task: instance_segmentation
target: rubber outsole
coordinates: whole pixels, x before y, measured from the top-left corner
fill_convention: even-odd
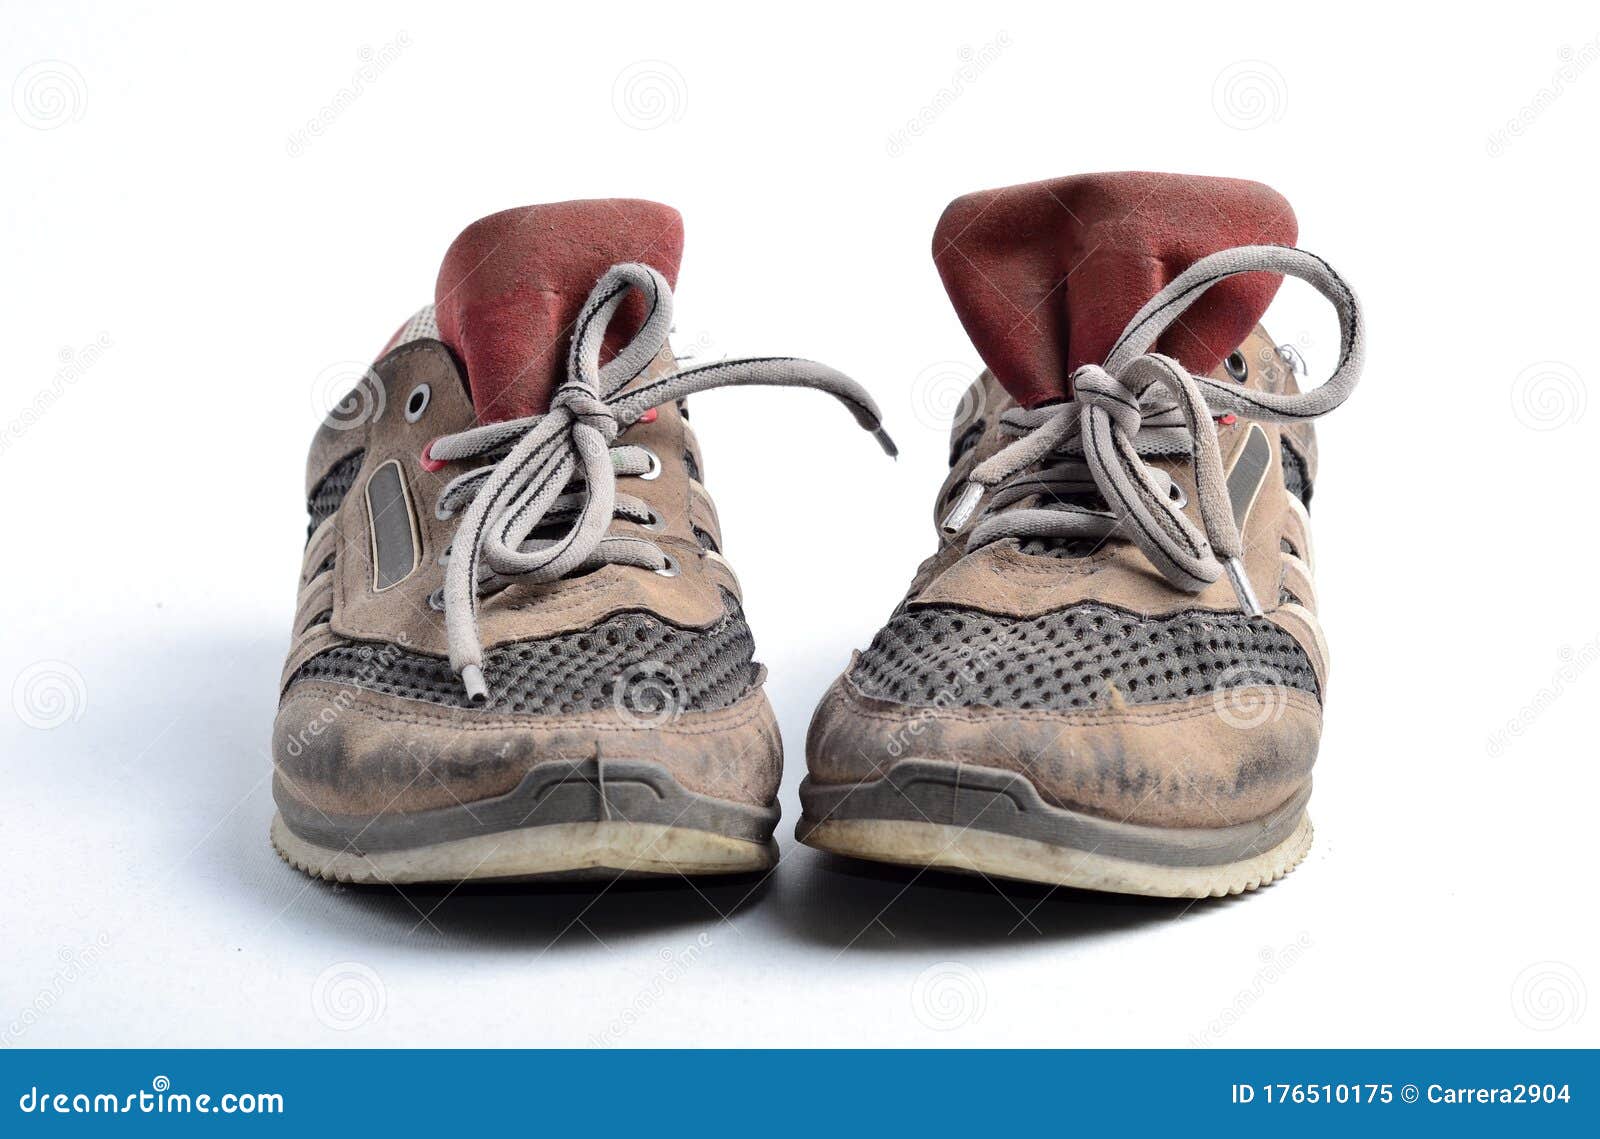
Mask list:
[[[579,763],[546,763],[535,766],[512,792],[491,799],[416,812],[367,815],[331,815],[299,800],[276,778],[273,791],[279,808],[271,827],[272,844],[292,866],[316,877],[355,884],[405,884],[741,874],[766,870],[777,863],[776,846],[771,837],[779,817],[778,806],[758,807],[699,795],[683,788],[663,766],[649,761],[587,761]]]
[[[801,787],[803,813],[796,834],[803,843],[841,855],[920,868],[932,868],[1058,886],[1158,897],[1199,898],[1241,894],[1282,878],[1302,860],[1312,844],[1313,829],[1305,808],[1309,785],[1264,818],[1222,828],[1162,828],[1108,820],[1046,803],[1026,777],[991,768],[928,760],[908,760],[895,765],[883,778],[856,785],[818,785],[808,778]]]

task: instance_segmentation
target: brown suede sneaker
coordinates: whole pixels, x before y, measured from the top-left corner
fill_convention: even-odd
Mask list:
[[[1324,261],[1291,247],[1297,232],[1288,203],[1260,184],[1221,179],[1133,173],[1081,176],[965,196],[948,207],[935,234],[934,255],[949,294],[988,369],[968,392],[952,436],[952,467],[938,498],[939,550],[923,564],[889,623],[826,694],[811,724],[798,837],[824,850],[895,863],[1135,894],[1194,897],[1238,893],[1286,875],[1306,853],[1313,835],[1306,810],[1321,724],[1327,658],[1315,612],[1307,509],[1318,458],[1310,422],[1347,398],[1362,368],[1362,330],[1354,294]],[[1285,273],[1307,280],[1337,309],[1343,337],[1335,375],[1302,395],[1292,362],[1257,324]]]
[[[537,206],[491,215],[466,229],[446,253],[434,300],[398,332],[358,387],[315,435],[306,472],[310,531],[273,742],[276,847],[292,865],[317,876],[359,883],[754,871],[773,865],[781,744],[717,522],[683,400],[710,387],[759,384],[815,387],[836,396],[893,453],[871,399],[854,382],[823,366],[781,357],[680,368],[667,343],[683,228],[675,210],[646,201],[602,200]]]

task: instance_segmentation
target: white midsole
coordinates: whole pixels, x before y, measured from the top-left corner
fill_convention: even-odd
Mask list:
[[[767,869],[776,862],[770,846],[707,832],[659,824],[608,821],[576,822],[523,828],[403,850],[362,853],[324,848],[296,835],[278,813],[271,824],[272,842],[287,861],[307,874],[354,884],[407,884],[517,878],[589,872],[604,875],[694,875],[742,873]]]
[[[839,854],[918,867],[930,867],[1074,888],[1162,897],[1218,897],[1252,890],[1290,872],[1310,848],[1314,831],[1308,815],[1302,814],[1293,832],[1275,847],[1230,864],[1182,867],[1139,862],[994,832],[935,823],[892,820],[842,820],[821,822],[804,837],[807,844]]]

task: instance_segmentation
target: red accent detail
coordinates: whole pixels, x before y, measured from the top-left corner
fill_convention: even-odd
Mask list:
[[[1217,422],[1223,426],[1233,426],[1237,421],[1236,415],[1230,413],[1222,416],[1218,417]]]
[[[1136,172],[1083,175],[970,194],[951,202],[940,219],[933,241],[934,259],[958,315],[986,364],[1016,400],[1028,407],[1068,396],[1070,372],[1086,363],[1100,363],[1132,317],[1151,296],[1201,256],[1239,244],[1294,244],[1298,229],[1289,203],[1267,186],[1242,180]],[[1276,275],[1250,273],[1213,286],[1157,341],[1156,350],[1177,357],[1195,375],[1208,374],[1257,324],[1282,280]]]
[[[645,424],[654,423],[658,417],[658,408],[649,408],[635,421],[639,424]]]
[[[431,454],[432,440],[423,447],[418,460],[425,471],[435,472],[441,469],[446,465],[445,461],[432,459]]]
[[[631,199],[603,199],[538,205],[495,213],[470,225],[457,237],[445,255],[436,286],[436,312],[442,338],[464,363],[479,422],[488,423],[543,413],[566,365],[572,327],[586,298],[601,275],[614,264],[633,261],[652,265],[675,284],[682,251],[682,221],[677,211],[657,203]],[[644,322],[643,300],[635,293],[624,303],[609,331],[602,359],[607,360]]]

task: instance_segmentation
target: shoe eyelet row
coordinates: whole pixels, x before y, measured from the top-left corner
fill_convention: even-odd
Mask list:
[[[431,399],[431,387],[426,383],[419,383],[411,392],[407,399],[405,407],[405,418],[408,423],[414,423],[418,421],[426,410]]]

